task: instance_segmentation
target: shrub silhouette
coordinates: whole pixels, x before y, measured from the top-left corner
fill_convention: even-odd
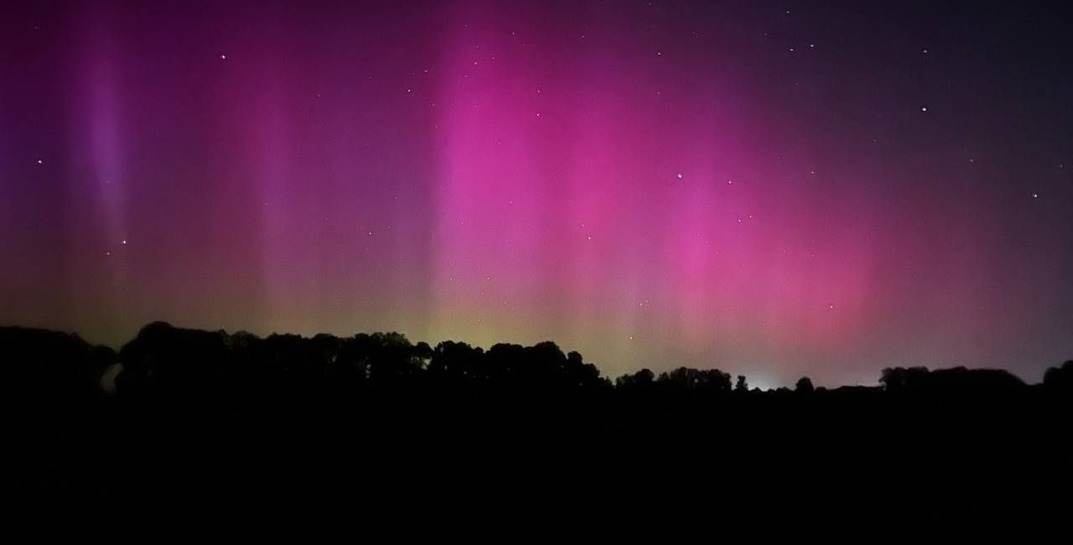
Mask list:
[[[1043,385],[1046,390],[1052,393],[1069,395],[1073,393],[1073,361],[1066,361],[1061,366],[1049,368],[1044,374]]]
[[[115,353],[110,348],[90,345],[76,335],[44,330],[13,327],[1,327],[0,332],[0,360],[3,364],[4,397],[38,405],[49,405],[73,403],[94,399],[102,393],[101,380],[106,370],[117,361]]]

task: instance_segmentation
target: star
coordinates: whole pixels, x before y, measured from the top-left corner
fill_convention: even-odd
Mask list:
[[[727,183],[729,185],[733,185],[733,183],[734,183],[732,179],[730,180],[728,180]]]
[[[1037,199],[1039,198],[1039,194],[1037,193],[1032,193],[1032,197],[1035,199]]]
[[[227,60],[227,55],[225,54],[220,54],[219,58],[222,60]]]
[[[37,159],[36,162],[39,165],[43,165],[44,162],[43,159]]]
[[[922,48],[922,54],[928,54],[928,49],[924,48],[923,50]]]
[[[927,106],[922,106],[921,109],[922,112],[927,112],[928,110]]]
[[[679,180],[683,180],[684,178],[683,174],[679,172],[679,173],[676,174],[676,178]]]
[[[127,245],[128,241],[126,239],[122,239],[124,240],[121,240],[121,245]]]

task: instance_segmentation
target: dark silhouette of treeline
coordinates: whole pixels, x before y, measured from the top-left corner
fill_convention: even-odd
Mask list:
[[[66,333],[12,327],[0,328],[0,354],[11,425],[6,435],[21,479],[37,497],[87,499],[244,497],[376,491],[379,502],[414,489],[454,490],[482,486],[503,492],[587,484],[608,493],[647,486],[686,486],[798,472],[882,477],[891,495],[902,486],[900,478],[942,470],[946,480],[971,491],[976,470],[990,463],[988,486],[1038,481],[1043,474],[1068,465],[1067,437],[1073,403],[1073,360],[1047,370],[1042,384],[1027,384],[1007,371],[989,369],[901,367],[884,368],[878,386],[816,387],[804,377],[794,387],[762,391],[748,386],[747,377],[683,367],[657,374],[646,368],[611,380],[576,352],[565,353],[551,341],[529,346],[499,343],[486,350],[459,342],[413,343],[398,333],[358,334],[350,337],[234,334],[178,328],[160,322],[147,325],[117,352]],[[995,463],[1018,471],[994,472]]]
[[[877,387],[846,386],[833,389],[815,388],[808,377],[800,378],[794,387],[764,391],[749,388],[747,378],[712,369],[679,368],[657,375],[648,368],[610,380],[577,352],[564,353],[553,341],[527,346],[497,343],[488,350],[447,340],[433,347],[424,342],[413,343],[400,333],[362,333],[343,338],[322,333],[310,338],[289,334],[274,334],[264,338],[245,332],[233,333],[177,328],[162,322],[147,325],[117,352],[108,347],[91,345],[76,335],[37,329],[0,327],[0,354],[5,362],[6,381],[21,398],[64,404],[107,397],[157,403],[231,403],[236,400],[284,401],[310,396],[320,399],[403,394],[411,392],[469,395],[504,395],[513,399],[550,396],[593,397],[712,399],[795,399],[827,396],[849,398],[986,398],[992,401],[1028,395],[1063,397],[1073,394],[1073,360],[1047,370],[1042,384],[1030,385],[1005,370],[954,368],[930,370],[925,367],[884,368]]]

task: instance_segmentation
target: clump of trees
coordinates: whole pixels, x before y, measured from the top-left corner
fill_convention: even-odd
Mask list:
[[[249,333],[185,329],[158,322],[146,326],[117,352],[87,343],[75,335],[25,328],[0,328],[0,347],[9,394],[44,402],[87,400],[111,394],[123,399],[158,400],[284,399],[307,396],[322,397],[368,396],[383,393],[500,393],[514,398],[570,396],[603,399],[609,396],[708,399],[763,395],[802,398],[860,393],[862,387],[816,388],[808,377],[800,378],[792,391],[784,388],[769,392],[750,390],[745,376],[735,377],[717,369],[678,368],[657,375],[647,368],[609,380],[577,352],[564,353],[553,341],[529,346],[497,344],[486,350],[460,342],[444,341],[434,347],[424,342],[413,343],[400,333],[361,333],[348,337],[320,334],[309,338],[290,334],[275,334],[262,338]],[[1042,395],[1068,395],[1073,389],[1073,361],[1048,370],[1041,385],[1028,385],[1007,371],[990,369],[899,367],[883,369],[878,388],[863,389],[897,399],[911,398],[1013,396],[1039,391]]]
[[[1073,387],[1073,361],[1047,371],[1043,384],[1029,385],[1005,371],[898,367],[883,370],[879,386],[816,387],[805,377],[793,387],[764,391],[749,387],[747,379],[715,369],[678,368],[657,374],[647,368],[610,380],[577,352],[566,353],[550,341],[534,345],[498,344],[485,349],[458,342],[415,343],[398,333],[300,336],[200,331],[153,322],[117,352],[60,332],[0,327],[0,362],[11,424],[7,429],[19,476],[41,499],[83,496],[85,506],[114,495],[195,505],[227,486],[239,497],[260,498],[267,489],[287,498],[307,498],[333,489],[375,498],[456,477],[458,491],[480,482],[519,487],[519,478],[589,487],[602,475],[626,478],[631,490],[638,475],[650,474],[696,490],[717,490],[722,477],[748,479],[750,466],[767,472],[791,459],[861,464],[848,467],[855,478],[881,466],[885,474],[926,452],[948,452],[950,459],[965,460],[1005,445],[1034,465],[1061,449]],[[691,484],[705,475],[713,479],[711,487]]]

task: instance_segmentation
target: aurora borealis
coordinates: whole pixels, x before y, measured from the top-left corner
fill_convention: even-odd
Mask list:
[[[120,343],[152,319],[192,327],[301,332],[401,331],[414,340],[530,343],[550,339],[598,364],[605,374],[686,366],[745,373],[755,385],[788,384],[805,373],[821,383],[871,382],[888,365],[1004,367],[1032,381],[1073,352],[1073,13],[1068,7],[979,2],[860,3],[628,1],[594,2],[16,2],[5,6],[0,28],[0,322],[72,330],[95,342]]]

